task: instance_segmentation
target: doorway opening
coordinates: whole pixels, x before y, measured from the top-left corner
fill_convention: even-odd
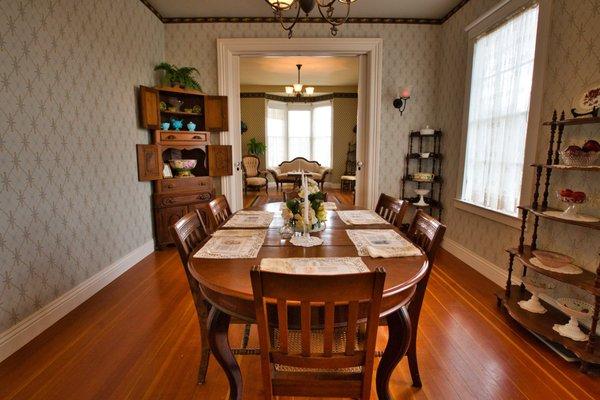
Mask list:
[[[240,90],[241,142],[244,197],[244,207],[258,202],[281,201],[284,192],[294,188],[296,179],[292,172],[300,170],[309,173],[328,195],[331,201],[353,204],[356,184],[356,171],[359,56],[240,56]],[[265,179],[269,181],[266,188],[261,184]],[[259,168],[254,167],[258,156]]]
[[[241,101],[240,91],[241,85],[240,66],[244,58],[293,57],[303,57],[338,58],[345,57],[357,59],[358,69],[358,80],[356,98],[356,149],[355,158],[356,168],[355,205],[370,207],[374,206],[378,195],[379,167],[379,152],[381,92],[381,74],[382,40],[377,38],[369,39],[357,39],[304,38],[300,39],[219,39],[217,43],[218,55],[219,93],[228,96],[229,132],[221,132],[220,143],[231,145],[234,162],[234,172],[232,176],[222,178],[221,184],[223,193],[229,198],[232,209],[236,210],[243,207],[243,174],[241,165],[242,155],[248,150],[242,148]],[[322,132],[315,134],[311,133],[311,158],[314,140],[322,140]],[[275,158],[265,153],[265,165],[274,162]],[[289,158],[289,143],[285,155]],[[284,151],[280,149],[279,154],[284,155]]]

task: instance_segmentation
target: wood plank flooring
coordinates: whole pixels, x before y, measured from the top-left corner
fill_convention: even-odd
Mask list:
[[[0,365],[0,399],[164,399],[225,400],[228,396],[227,379],[213,358],[210,363],[207,384],[196,386],[198,359],[198,326],[192,301],[177,253],[174,249],[153,253]],[[397,399],[600,399],[600,378],[579,373],[576,365],[563,361],[535,338],[499,312],[493,294],[498,287],[447,253],[442,252],[432,274],[426,296],[418,334],[419,356],[423,389],[411,388],[406,360],[402,361],[392,378],[392,391]],[[258,356],[238,356],[244,380],[244,400],[262,399],[259,360]],[[237,345],[242,340],[242,328],[237,326],[230,332],[230,341]],[[247,204],[268,201],[264,194],[250,193],[245,200]],[[380,328],[378,348],[382,349],[387,338],[386,328]],[[348,201],[352,196],[333,192],[337,201]],[[249,346],[258,346],[256,332],[252,331]],[[275,202],[279,197],[273,190],[268,199]]]

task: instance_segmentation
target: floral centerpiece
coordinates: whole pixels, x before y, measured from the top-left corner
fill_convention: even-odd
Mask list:
[[[324,229],[327,213],[324,206],[325,198],[325,193],[320,191],[317,182],[311,179],[306,179],[306,183],[299,191],[299,198],[295,198],[287,201],[282,207],[282,217],[286,221],[298,231],[303,231],[306,219],[305,216],[306,211],[305,202],[307,198],[309,204],[308,211],[308,232],[315,232]]]

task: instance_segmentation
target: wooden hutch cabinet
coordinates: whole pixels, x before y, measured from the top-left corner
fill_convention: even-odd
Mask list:
[[[189,211],[198,210],[205,212],[206,203],[214,198],[213,177],[232,175],[232,163],[231,146],[210,145],[210,132],[219,132],[228,130],[227,105],[227,98],[222,96],[211,96],[195,91],[173,88],[153,88],[141,86],[139,92],[141,126],[149,130],[151,137],[151,144],[137,144],[138,181],[152,181],[153,190],[152,201],[153,205],[155,244],[159,249],[173,243],[168,228]],[[163,177],[164,165],[173,159],[194,159],[198,162],[189,177]],[[183,128],[174,131],[172,123],[168,130],[161,130],[161,124],[165,122],[171,123],[172,119],[183,120]],[[174,99],[183,103],[178,111],[164,106]],[[197,125],[193,131],[188,130],[186,126],[190,121]]]

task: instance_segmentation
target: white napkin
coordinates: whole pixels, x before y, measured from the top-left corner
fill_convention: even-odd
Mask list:
[[[369,256],[373,258],[387,258],[404,257],[419,256],[423,254],[417,247],[412,245],[404,247],[389,247],[368,245],[366,246]]]

